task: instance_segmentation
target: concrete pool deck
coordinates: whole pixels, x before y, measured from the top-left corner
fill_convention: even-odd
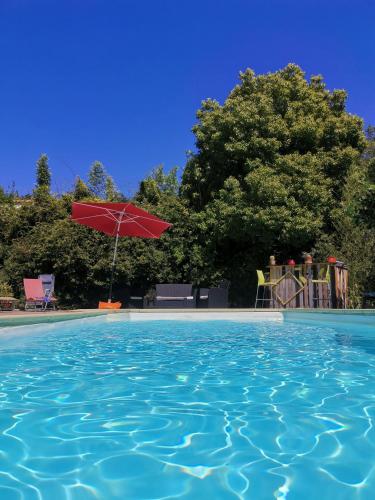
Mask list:
[[[318,315],[324,315],[324,321],[335,322],[365,323],[375,327],[375,309],[338,310],[326,309],[276,309],[229,308],[225,309],[125,309],[113,310],[81,309],[65,311],[32,312],[26,311],[0,312],[0,328],[8,327],[51,323],[109,315],[108,319],[113,321],[125,319],[130,320],[220,320],[240,320],[251,321],[264,320],[315,321]],[[116,318],[119,313],[121,317]]]

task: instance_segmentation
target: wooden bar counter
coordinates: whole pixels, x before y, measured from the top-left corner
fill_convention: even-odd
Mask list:
[[[299,308],[320,308],[347,309],[348,275],[348,270],[344,263],[338,262],[335,264],[319,263],[290,265],[280,265],[268,266],[270,280],[278,283],[272,289],[273,300],[270,304],[270,307]],[[326,278],[327,265],[329,269],[329,273],[328,286],[325,282]]]

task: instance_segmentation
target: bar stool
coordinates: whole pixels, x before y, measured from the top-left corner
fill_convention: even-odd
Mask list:
[[[326,300],[328,301],[328,306],[330,303],[330,290],[331,286],[330,273],[330,268],[328,265],[325,270],[324,266],[319,272],[318,275],[318,279],[312,279],[311,281],[315,290],[315,297],[313,294],[313,303],[317,303],[318,308],[320,302]],[[319,297],[319,295],[317,292],[317,287],[318,284],[327,286],[328,299],[324,299],[323,297]]]
[[[255,304],[255,308],[257,308],[257,304],[259,300],[260,301],[262,302],[264,308],[264,302],[270,302],[270,303],[274,300],[272,291],[273,287],[273,286],[278,285],[277,284],[279,280],[274,280],[266,281],[263,271],[259,270],[256,270],[258,279],[256,298]],[[268,286],[269,288],[270,286],[270,298],[266,299],[265,296],[265,292]],[[259,294],[259,288],[263,286],[263,294],[262,298],[258,298]]]

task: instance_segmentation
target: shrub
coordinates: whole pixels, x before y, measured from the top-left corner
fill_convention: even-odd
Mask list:
[[[3,297],[13,297],[13,292],[11,287],[8,283],[4,282],[0,282],[0,296]]]

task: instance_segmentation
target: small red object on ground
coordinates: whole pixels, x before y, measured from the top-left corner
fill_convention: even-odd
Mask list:
[[[287,259],[287,265],[293,266],[295,265],[295,261],[293,259],[289,259],[288,261]]]

